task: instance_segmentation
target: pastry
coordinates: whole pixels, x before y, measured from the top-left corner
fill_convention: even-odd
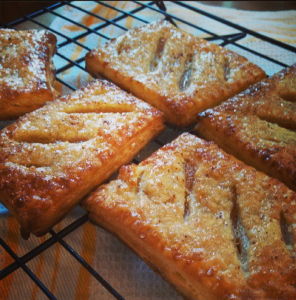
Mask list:
[[[147,104],[124,92],[109,82],[97,80],[69,95],[48,103],[41,108],[24,116],[0,132],[0,200],[19,221],[24,238],[31,232],[39,237],[47,232],[79,203],[82,197],[105,180],[123,164],[129,162],[139,150],[164,128],[164,119],[163,114]]]
[[[171,143],[166,145],[140,164],[121,167],[117,179],[99,187],[82,202],[82,206],[90,212],[90,218],[97,224],[110,231],[122,240],[156,271],[167,280],[188,299],[201,300],[246,299],[287,299],[296,299],[296,194],[277,180],[269,177],[244,164],[221,150],[212,142],[207,142],[189,134],[185,133]]]
[[[199,123],[196,129],[197,133],[202,137],[216,142],[222,149],[270,176],[276,178],[284,183],[296,192],[296,78],[296,64],[283,70],[277,74],[259,83],[242,93],[234,97],[217,107],[200,114],[199,119]]]
[[[175,27],[166,21],[160,21],[138,28],[134,28],[116,39],[113,39],[101,47],[90,51],[86,56],[86,69],[94,77],[102,76],[147,102],[164,112],[169,123],[182,127],[195,123],[198,113],[216,105],[265,77],[264,71],[243,57],[231,51],[185,32]]]
[[[10,29],[0,29],[0,120],[14,119],[26,113],[34,110],[45,104],[45,102],[55,99],[59,94],[53,87],[55,79],[55,69],[52,60],[52,58],[56,50],[56,46],[57,40],[54,34],[43,30],[41,31],[34,30],[24,31],[18,31]]]

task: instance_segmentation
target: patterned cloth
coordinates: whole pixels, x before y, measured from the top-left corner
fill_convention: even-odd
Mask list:
[[[112,235],[87,222],[64,238],[67,243],[126,299],[135,300],[158,300],[165,299],[178,300],[183,298],[155,273],[138,257]],[[88,271],[69,254],[61,244],[56,243],[45,251],[31,260],[26,264],[30,269],[58,299],[100,299],[105,300],[114,298]],[[53,11],[64,16],[77,23],[67,21],[48,13],[34,19],[63,35],[58,37],[58,44],[65,42],[67,37],[73,38],[82,35],[77,39],[78,45],[72,43],[59,49],[59,53],[72,60],[78,60],[84,57],[88,50],[106,42],[106,38],[94,33],[83,35],[88,32],[85,27],[94,29],[100,26],[98,32],[110,38],[116,37],[125,31],[112,25],[106,26],[104,21],[77,9],[70,5],[66,5]],[[208,6],[195,2],[188,2],[188,4],[245,27],[296,47],[296,11],[274,12],[251,12]],[[47,298],[22,269],[19,268],[0,282],[0,299],[19,300],[26,299],[39,300]],[[24,255],[51,237],[50,233],[41,238],[32,237],[26,242],[20,237],[18,223],[0,203],[0,236],[20,258]],[[209,18],[190,11],[172,2],[166,2],[167,12],[219,35],[232,34],[240,31]],[[296,62],[296,54],[260,40],[248,34],[239,44],[257,51],[283,63],[290,65]],[[129,29],[144,23],[130,17],[125,17],[122,13],[91,1],[78,1],[71,4],[110,20],[115,20],[119,24]],[[59,77],[74,87],[80,87],[92,78],[77,66],[60,73]],[[226,47],[245,56],[265,70],[269,76],[282,69],[277,65],[232,45]],[[58,232],[86,213],[82,208],[78,207],[53,229]],[[108,5],[123,9],[128,13],[140,5],[127,1],[106,1]],[[148,22],[161,19],[162,15],[149,8],[135,14]],[[0,245],[0,269],[4,269],[14,261],[6,251]],[[210,36],[201,31],[176,21],[178,27],[201,37]],[[57,69],[64,67],[68,62],[63,57],[55,56],[54,62]],[[17,25],[17,29],[24,29],[41,28],[30,21]],[[138,156],[142,158],[157,149],[153,144]],[[70,93],[70,89],[58,83],[57,88],[64,94]],[[0,122],[1,129],[11,122]],[[85,62],[78,62],[83,68]],[[164,138],[169,140],[168,133]],[[79,23],[86,27],[78,26]],[[216,43],[222,43],[219,39]]]

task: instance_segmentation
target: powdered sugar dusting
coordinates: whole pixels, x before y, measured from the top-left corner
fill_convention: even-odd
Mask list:
[[[23,92],[27,92],[37,88],[40,89],[47,89],[46,64],[46,53],[48,50],[44,43],[46,39],[45,33],[47,32],[34,30],[28,31],[18,31],[7,29],[0,29],[0,84],[2,88]]]
[[[162,110],[166,113],[168,121],[178,126],[189,125],[195,121],[196,114],[207,108],[214,106],[253,83],[264,77],[264,72],[241,56],[215,44],[208,42],[176,28],[166,21],[159,21],[131,30],[115,40],[112,40],[96,50],[91,51],[89,57],[86,61],[90,73],[94,76],[100,74],[112,80],[146,101]],[[92,65],[94,61],[98,63],[98,67]],[[158,96],[151,97],[151,93]],[[227,76],[225,76],[226,69],[227,65]]]

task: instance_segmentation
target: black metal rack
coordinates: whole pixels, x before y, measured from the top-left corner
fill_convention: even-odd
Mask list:
[[[141,13],[148,10],[152,11],[180,27],[187,26],[204,34],[206,39],[217,43],[224,47],[230,45],[243,52],[258,59],[262,59],[280,68],[288,66],[285,60],[265,55],[259,51],[238,43],[248,36],[251,36],[273,47],[278,47],[290,53],[296,53],[296,48],[290,45],[281,42],[259,33],[233,23],[220,17],[199,9],[191,3],[190,4],[179,1],[172,1],[177,8],[188,10],[196,14],[196,18],[203,16],[230,28],[232,28],[234,32],[230,34],[217,34],[210,29],[201,27],[175,15],[166,12],[166,7],[164,1],[152,1],[148,3],[140,1],[133,1],[135,8],[128,10],[114,7],[107,1],[93,1],[120,13],[114,18],[107,18],[86,10],[73,2],[64,1],[49,7],[48,7],[14,22],[2,26],[9,28],[17,28],[17,26],[26,22],[30,22],[40,28],[47,29],[62,39],[58,44],[59,51],[56,55],[66,62],[64,65],[57,69],[57,80],[65,87],[71,90],[77,89],[72,84],[66,81],[62,77],[63,73],[75,67],[85,72],[83,64],[84,56],[74,60],[63,54],[61,50],[70,45],[76,45],[87,51],[91,50],[88,46],[80,42],[81,39],[92,34],[107,40],[111,38],[101,30],[109,26],[113,26],[124,31],[129,30],[119,22],[127,18],[132,18],[143,24],[150,22]],[[113,295],[115,299],[124,299],[116,290],[73,249],[64,239],[67,235],[71,233],[88,221],[88,215],[86,214],[57,233],[53,230],[50,231],[50,237],[38,246],[19,258],[9,245],[0,236],[0,244],[9,255],[13,258],[14,262],[0,271],[0,280],[5,279],[8,275],[21,268],[36,284],[49,299],[57,299],[33,272],[32,272],[26,264],[31,260],[55,244],[58,243],[85,268],[86,268],[95,279]],[[55,29],[40,22],[40,18],[46,14],[51,14],[83,29],[84,32],[73,37],[70,37]],[[96,18],[99,22],[96,26],[90,27],[69,18],[65,15],[58,13],[59,9],[67,6],[89,16]],[[154,141],[159,148],[166,142],[160,137]],[[178,131],[173,134],[178,135]]]

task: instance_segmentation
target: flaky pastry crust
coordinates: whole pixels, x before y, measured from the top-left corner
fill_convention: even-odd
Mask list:
[[[52,60],[52,58],[56,50],[56,46],[57,40],[54,34],[43,30],[41,31],[34,30],[22,31],[18,31],[10,29],[0,29],[0,120],[14,119],[28,112],[30,112],[42,106],[48,101],[54,100],[60,94],[55,90],[53,86],[55,79],[55,69]]]
[[[86,69],[94,77],[102,76],[115,83],[119,86],[163,111],[171,124],[183,127],[195,123],[198,113],[218,104],[265,77],[265,72],[243,57],[229,50],[194,36],[176,28],[166,21],[160,21],[138,28],[134,28],[118,38],[114,39],[97,49],[90,51],[86,56]]]
[[[105,180],[123,164],[129,162],[139,150],[164,128],[164,119],[163,114],[142,101],[126,93],[107,81],[95,81],[69,95],[48,103],[43,107],[22,117],[18,121],[4,129],[0,133],[0,200],[17,219],[20,224],[24,236],[30,233],[40,236],[47,232],[79,203],[82,197]]]
[[[296,192],[296,78],[296,64],[273,76],[260,82],[244,92],[230,99],[218,107],[206,111],[199,116],[199,123],[196,129],[197,133],[208,140],[213,140],[223,149],[248,164],[254,167],[270,176],[278,179]]]
[[[116,180],[101,186],[82,202],[83,207],[90,211],[90,218],[97,224],[109,230],[121,239],[129,246],[145,261],[180,291],[187,299],[202,300],[235,299],[274,299],[291,300],[296,298],[296,266],[295,262],[296,250],[296,194],[278,181],[265,175],[246,165],[219,149],[214,143],[204,141],[190,134],[183,134],[174,141],[160,149],[150,157],[138,165],[131,165],[122,167]]]

